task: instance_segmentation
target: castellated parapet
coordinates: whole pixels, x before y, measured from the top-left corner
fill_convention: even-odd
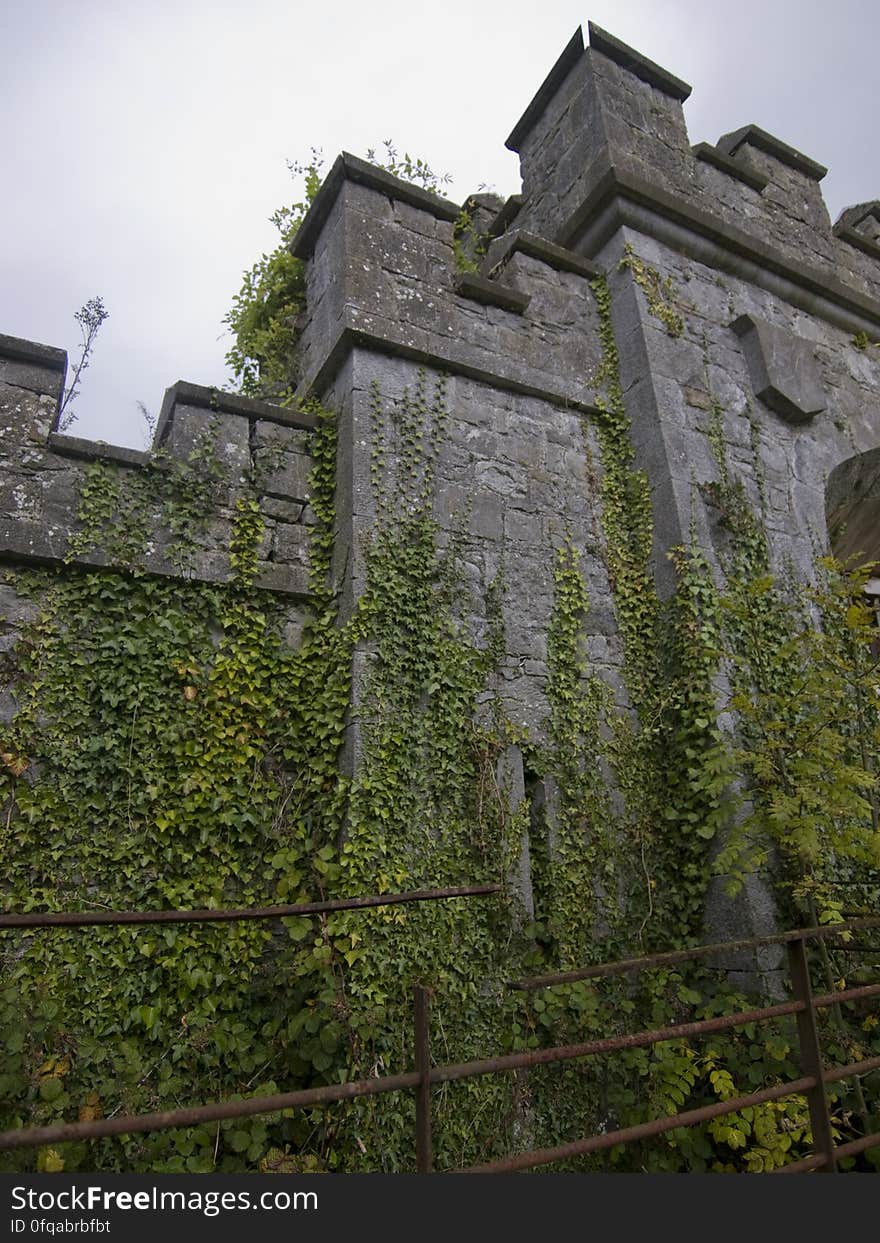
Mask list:
[[[510,690],[531,720],[540,700],[549,581],[547,550],[567,526],[578,532],[595,600],[608,599],[600,558],[592,554],[588,477],[597,465],[587,452],[601,352],[591,277],[602,270],[610,280],[623,387],[640,465],[650,476],[655,504],[656,573],[664,581],[667,549],[682,542],[695,518],[701,542],[710,553],[718,536],[716,514],[693,490],[719,473],[708,440],[708,411],[717,402],[730,459],[758,500],[753,453],[755,434],[766,493],[766,522],[776,563],[805,568],[827,543],[826,486],[837,466],[878,444],[880,363],[860,342],[880,337],[880,277],[876,204],[846,210],[832,229],[820,191],[825,168],[753,124],[723,137],[716,146],[689,144],[682,109],[688,85],[592,25],[588,49],[577,31],[507,141],[520,156],[524,192],[501,206],[488,228],[491,240],[479,273],[461,275],[452,260],[457,205],[392,178],[348,154],[337,159],[294,245],[308,267],[308,318],[302,338],[302,392],[315,391],[346,410],[340,495],[345,513],[341,542],[353,551],[369,521],[367,392],[373,380],[393,396],[424,366],[448,373],[452,426],[438,493],[438,514],[444,522],[468,500],[475,567],[485,580],[504,549],[510,576]],[[675,293],[684,330],[677,336],[654,313],[636,272],[622,262],[628,245]],[[591,654],[614,660],[614,619],[599,605],[592,620]],[[351,593],[359,591],[357,555],[348,564]]]
[[[85,567],[137,568],[146,572],[204,582],[226,582],[232,576],[228,557],[235,500],[247,484],[256,485],[266,530],[259,553],[257,585],[300,600],[308,594],[308,511],[309,438],[314,426],[313,416],[179,381],[166,392],[151,450],[143,452],[69,436],[58,431],[58,408],[67,366],[65,352],[0,335],[0,467],[0,557],[29,564],[73,563]],[[148,474],[156,478],[189,469],[192,487],[207,482],[213,511],[194,516],[187,559],[175,556],[172,548],[179,539],[173,515],[163,514],[161,486],[140,491],[149,511],[138,517],[142,533],[130,532],[130,556],[121,557],[113,552],[134,491]],[[82,539],[81,500],[90,470],[104,465],[114,476],[118,512],[103,515],[104,528]],[[178,479],[185,491],[187,478]]]
[[[626,711],[622,649],[601,529],[598,387],[604,364],[600,318],[591,283],[599,273],[608,279],[621,382],[639,469],[650,479],[654,514],[654,572],[661,594],[671,586],[668,552],[692,533],[714,564],[727,536],[710,487],[718,481],[717,439],[764,523],[775,568],[808,576],[817,551],[880,553],[873,522],[853,522],[854,495],[872,503],[880,444],[880,352],[868,344],[880,339],[880,203],[849,207],[832,227],[819,186],[826,169],[754,124],[735,130],[713,145],[690,145],[681,106],[691,90],[685,82],[591,24],[588,48],[577,31],[506,142],[521,157],[522,193],[503,203],[484,195],[471,200],[471,216],[486,235],[475,264],[456,264],[461,207],[344,153],[336,160],[299,233],[293,251],[307,265],[307,309],[299,343],[300,398],[315,396],[339,415],[334,580],[347,612],[365,590],[366,550],[376,515],[370,467],[376,431],[372,391],[377,385],[388,409],[426,372],[446,376],[447,438],[438,455],[435,515],[443,532],[463,531],[465,568],[479,598],[502,566],[505,572],[503,698],[512,720],[533,733],[547,717],[547,635],[553,597],[553,550],[567,537],[576,545],[592,604],[585,623],[586,657]],[[246,478],[258,478],[265,523],[258,584],[303,602],[307,593],[309,419],[272,406],[182,384],[169,391],[156,439],[163,460],[61,436],[51,429],[65,363],[60,352],[3,337],[0,342],[4,484],[0,497],[0,552],[13,561],[61,562],[69,555],[83,483],[94,461],[112,461],[124,477],[189,458],[207,436],[223,469],[215,508],[186,571],[174,567],[160,513],[142,565],[151,572],[221,581],[229,577],[229,526],[237,490]],[[736,930],[766,928],[773,913],[758,893],[748,911],[738,909]],[[114,560],[99,546],[74,554],[80,565],[105,565]],[[357,725],[352,724],[348,763],[357,763]],[[723,903],[715,905],[715,931],[725,932]],[[522,863],[524,901],[528,904],[528,857]]]

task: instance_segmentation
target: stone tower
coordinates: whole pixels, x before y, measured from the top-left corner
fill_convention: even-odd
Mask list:
[[[578,29],[506,140],[520,156],[523,192],[503,202],[478,194],[463,208],[344,153],[335,161],[296,239],[294,253],[305,263],[308,295],[299,343],[299,397],[315,397],[337,413],[339,432],[333,577],[345,617],[365,592],[369,536],[376,519],[376,393],[390,409],[421,382],[444,377],[447,421],[434,472],[433,512],[442,533],[460,532],[466,573],[478,599],[504,567],[502,700],[512,723],[538,734],[547,715],[548,633],[554,598],[553,549],[570,539],[592,604],[584,622],[584,656],[626,713],[625,651],[603,524],[602,480],[608,469],[602,438],[611,334],[635,469],[648,477],[653,518],[649,569],[661,599],[673,589],[669,550],[693,538],[716,569],[726,537],[714,486],[729,468],[762,519],[772,568],[807,577],[819,550],[879,556],[880,393],[880,203],[851,206],[832,227],[821,195],[822,165],[753,124],[692,148],[681,110],[689,85],[592,24],[587,48]],[[236,494],[245,476],[255,479],[263,525],[255,582],[284,598],[292,644],[308,611],[310,415],[179,383],[166,396],[155,445],[172,461],[186,459],[209,432],[216,442],[216,509],[184,568],[169,551],[173,538],[157,501],[141,563],[147,572],[213,582],[231,576],[228,548]],[[17,564],[122,565],[129,560],[110,542],[75,540],[82,486],[93,461],[113,462],[125,486],[149,468],[150,456],[61,435],[52,422],[66,363],[58,350],[0,337],[2,487],[0,491],[0,555]],[[772,917],[757,889],[736,918],[758,931]],[[343,761],[354,772],[361,747],[355,710]],[[514,788],[522,793],[527,777],[515,746],[509,757]],[[524,847],[519,884],[530,903],[528,849]],[[355,654],[355,705],[368,655]],[[10,627],[23,612],[6,588]],[[608,282],[608,305],[596,300],[596,278]],[[713,924],[724,931],[723,904],[717,904]],[[393,450],[380,469],[397,469]]]

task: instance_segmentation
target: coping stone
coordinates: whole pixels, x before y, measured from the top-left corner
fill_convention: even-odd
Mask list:
[[[48,438],[48,445],[50,449],[61,455],[81,459],[115,461],[125,465],[139,467],[147,465],[150,460],[150,453],[125,446],[119,446],[100,441],[90,440],[52,431]]]
[[[655,88],[683,103],[690,95],[693,89],[690,85],[592,22],[588,22],[588,28],[591,48],[598,51]]]
[[[308,412],[279,406],[209,387],[178,381],[166,390],[157,424],[154,442],[157,447],[167,438],[169,424],[176,404],[205,408],[221,413],[238,415],[253,419],[267,420],[291,427],[312,431],[317,425],[317,417]]]
[[[742,145],[747,144],[755,147],[813,180],[821,181],[827,173],[827,168],[756,125],[751,124],[722,136],[715,146],[723,153],[733,157]]]
[[[335,161],[311,205],[289,248],[294,257],[305,260],[311,257],[318,238],[346,179],[371,188],[394,200],[404,202],[427,212],[437,218],[452,222],[457,220],[461,212],[461,207],[448,199],[397,177],[348,152],[342,152]]]
[[[524,201],[521,193],[509,196],[488,228],[489,236],[493,238],[500,236],[507,231],[521,209]]]
[[[857,229],[860,224],[872,216],[880,225],[880,200],[872,200],[847,207],[841,211],[835,226],[846,227]]]
[[[529,305],[530,296],[508,286],[501,285],[487,277],[475,273],[465,272],[457,275],[454,282],[454,289],[458,295],[472,299],[485,305],[493,305],[521,315]]]
[[[696,159],[710,164],[759,192],[763,191],[769,183],[768,177],[752,169],[747,168],[714,146],[702,141],[691,148]]]
[[[880,201],[873,200],[846,208],[841,213],[833,227],[832,232],[836,237],[861,250],[873,258],[880,258],[880,242],[860,230],[859,225],[871,217],[880,224]]]
[[[0,334],[0,357],[38,365],[62,373],[66,372],[68,360],[66,351],[28,340]]]
[[[494,251],[491,265],[492,271],[506,263],[514,254],[518,252],[543,262],[555,270],[572,272],[590,279],[602,274],[602,269],[592,261],[577,253],[526,231],[518,231],[511,234],[509,240],[499,244],[500,250]]]

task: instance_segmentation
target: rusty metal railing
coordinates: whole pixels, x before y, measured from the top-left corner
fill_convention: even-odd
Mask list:
[[[787,1015],[796,1015],[802,1074],[800,1078],[732,1099],[549,1148],[533,1150],[459,1171],[466,1173],[510,1172],[540,1167],[696,1125],[756,1105],[794,1095],[807,1097],[814,1154],[775,1172],[836,1171],[839,1160],[880,1145],[880,1131],[835,1147],[825,1085],[880,1069],[880,1056],[839,1067],[824,1067],[815,1018],[816,1010],[880,996],[880,983],[813,996],[806,957],[806,942],[858,929],[880,926],[879,916],[826,927],[807,928],[770,936],[715,944],[590,966],[576,971],[533,977],[510,984],[515,989],[530,991],[581,980],[643,970],[709,956],[779,944],[787,946],[792,987],[792,1000],[733,1014],[565,1046],[518,1052],[463,1063],[432,1066],[430,1052],[430,993],[424,986],[414,989],[414,1071],[262,1097],[253,1097],[149,1114],[0,1132],[0,1150],[188,1126],[401,1091],[416,1093],[416,1168],[419,1173],[432,1173],[432,1088],[439,1084],[640,1048],[674,1039],[706,1035]],[[400,902],[497,893],[498,885],[363,898],[235,914],[238,918],[273,918],[285,914],[309,914],[315,909],[354,909]],[[49,917],[4,916],[0,926],[12,926],[8,919],[28,920],[27,926],[44,926]],[[93,922],[147,922],[143,920],[105,918]],[[219,912],[204,912],[206,918],[224,917]]]
[[[14,1129],[0,1132],[0,1151],[12,1149],[149,1132],[277,1112],[290,1108],[305,1108],[394,1091],[415,1089],[424,1081],[421,1073],[407,1073],[260,1097],[251,1097],[140,1115],[125,1115],[101,1120]],[[124,926],[160,923],[206,923],[278,919],[349,910],[353,911],[408,903],[488,896],[502,891],[499,884],[421,890],[269,907],[229,909],[128,911],[122,912],[0,913],[0,928],[32,929],[108,925]]]
[[[349,910],[357,910],[433,900],[488,895],[500,891],[499,884],[467,887],[411,891],[395,894],[374,895],[297,904],[253,908],[223,909],[130,911],[126,912],[68,912],[49,914],[0,912],[0,928],[78,927],[104,925],[137,925],[155,923],[203,923],[275,919]]]
[[[713,1033],[790,1014],[796,1015],[802,1077],[739,1097],[550,1148],[518,1154],[502,1160],[469,1168],[466,1172],[481,1173],[512,1172],[547,1165],[700,1124],[772,1100],[800,1094],[807,1097],[814,1153],[775,1172],[836,1171],[838,1160],[880,1145],[880,1131],[838,1147],[834,1144],[825,1084],[880,1069],[880,1056],[833,1069],[824,1067],[815,1019],[816,1010],[880,996],[880,983],[813,996],[806,956],[806,942],[831,937],[854,930],[880,926],[880,918],[872,917],[829,926],[800,929],[768,936],[714,944],[598,964],[568,972],[548,974],[510,983],[513,989],[531,991],[582,980],[638,971],[733,952],[783,944],[787,947],[793,1000],[754,1010],[569,1047],[535,1051],[530,1061],[518,1061],[517,1066],[535,1065],[656,1044],[666,1040]]]

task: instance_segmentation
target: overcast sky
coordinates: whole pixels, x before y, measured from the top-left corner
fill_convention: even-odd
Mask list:
[[[568,0],[445,0],[441,3],[266,0],[5,0],[0,49],[0,102],[4,124],[0,213],[0,331],[77,352],[78,330],[72,315],[90,296],[101,295],[109,312],[79,402],[75,434],[127,444],[143,443],[138,401],[157,411],[165,388],[179,378],[213,386],[227,383],[222,319],[246,267],[277,242],[268,216],[296,193],[285,164],[321,147],[329,164],[341,148],[363,155],[387,138],[455,178],[448,194],[457,201],[486,182],[505,195],[519,190],[518,161],[502,143],[576,27],[592,19],[694,86],[685,110],[692,142],[710,140],[752,121],[830,167],[823,186],[832,219],[847,205],[880,196],[877,67],[880,27],[879,0],[737,0],[592,0],[588,8]]]

